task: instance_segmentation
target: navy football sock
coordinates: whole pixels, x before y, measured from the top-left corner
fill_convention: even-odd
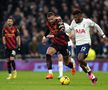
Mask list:
[[[14,60],[11,61],[11,63],[14,71],[15,69],[16,71],[16,65]]]
[[[65,65],[72,69],[73,67],[73,66],[72,62],[69,62],[68,65]]]
[[[46,55],[46,61],[48,69],[48,70],[51,69],[52,69],[52,64],[51,55],[47,54]]]
[[[8,73],[11,74],[12,70],[11,66],[11,62],[9,60],[7,63]]]

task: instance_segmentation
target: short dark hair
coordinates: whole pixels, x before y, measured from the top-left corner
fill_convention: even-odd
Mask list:
[[[81,10],[80,9],[76,9],[73,11],[73,15],[82,14]]]
[[[54,14],[54,16],[57,15],[53,12],[48,12],[47,15],[47,17],[53,16]]]
[[[13,16],[9,16],[8,19],[12,19],[13,21],[14,23],[15,21],[15,20]]]

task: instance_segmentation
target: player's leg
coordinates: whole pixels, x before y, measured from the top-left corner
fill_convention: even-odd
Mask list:
[[[49,47],[47,50],[46,56],[46,60],[48,71],[48,76],[47,74],[46,79],[52,79],[53,78],[52,65],[52,59],[51,58],[54,53],[56,53],[56,49],[52,47]]]
[[[7,78],[5,78],[9,80],[12,79],[12,71],[11,62],[9,58],[8,57],[7,66],[8,72],[9,74]]]
[[[79,53],[78,58],[79,63],[81,68],[82,68],[84,72],[88,74],[89,78],[92,82],[94,84],[96,84],[97,79],[93,73],[92,72],[90,68],[84,60],[86,56],[87,55],[82,54],[84,53]]]
[[[76,68],[75,60],[72,58],[72,44],[73,46],[72,42],[68,42],[68,47],[70,58],[70,60],[73,64],[73,69],[71,71],[72,75],[74,75],[76,71],[75,67]]]
[[[70,59],[71,63],[72,61],[73,67],[71,71],[71,72],[73,76],[76,72],[76,66],[75,61],[71,56]]]
[[[58,61],[59,73],[58,79],[60,79],[63,75],[63,58],[62,54],[58,54]]]
[[[67,50],[65,46],[63,49],[62,47],[61,53],[63,56],[63,58],[65,65],[71,69],[71,73],[74,74],[75,74],[75,70],[72,59],[69,54],[68,50]],[[73,71],[74,69],[74,73],[72,73]]]
[[[12,73],[12,77],[14,80],[17,76],[17,73],[16,68],[15,59],[16,51],[15,50],[11,50],[10,60],[11,62],[12,69],[13,69]]]
[[[5,52],[5,56],[7,59],[7,64],[8,76],[9,77],[5,78],[9,80],[12,79],[12,70],[10,58],[10,50],[8,49],[7,48]]]
[[[73,68],[73,64],[70,59],[69,55],[65,55],[64,57],[63,55],[64,64],[68,67],[72,69]]]
[[[12,57],[11,55],[10,59],[12,68],[13,68],[12,74],[12,78],[15,79],[17,76],[16,66],[15,61],[15,57]]]
[[[87,73],[93,84],[95,84],[97,80],[97,79],[92,73],[90,68],[87,64],[85,60],[85,59],[90,48],[91,47],[87,45],[82,47],[81,48],[81,49],[78,55],[78,61],[80,65],[80,66],[83,70],[86,74]]]
[[[84,53],[79,53],[78,56],[78,61],[80,65],[80,66],[83,70],[84,72],[90,74],[91,73],[91,69],[90,68],[87,64],[85,60],[84,60],[86,56]]]
[[[75,67],[75,65],[72,61],[72,58],[68,55],[67,56],[63,56],[65,65],[71,69],[72,76],[73,75],[76,73]]]

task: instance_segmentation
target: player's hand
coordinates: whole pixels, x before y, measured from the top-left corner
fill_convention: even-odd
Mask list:
[[[108,38],[106,37],[104,37],[103,40],[103,42],[108,42]]]
[[[19,45],[17,49],[19,52],[21,49],[21,47]]]
[[[45,37],[42,38],[42,43],[46,43],[47,42],[47,38]]]
[[[53,35],[47,35],[48,38],[53,38],[55,36]]]

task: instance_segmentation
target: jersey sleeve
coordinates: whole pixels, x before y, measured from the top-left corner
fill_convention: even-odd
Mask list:
[[[72,33],[70,32],[74,30],[74,19],[71,23],[71,24],[67,30],[66,29],[66,33],[69,33],[67,34]]]
[[[19,28],[15,28],[17,29],[16,32],[16,36],[20,36],[20,33]]]
[[[3,27],[2,32],[2,37],[5,36],[5,32]]]
[[[58,29],[62,31],[65,31],[65,27],[63,22],[62,19],[57,19]]]
[[[5,30],[4,30],[6,27],[6,22],[3,26],[2,33],[2,37],[5,36]]]
[[[44,30],[44,36],[46,37],[50,32],[49,28],[48,27],[48,20],[46,23],[46,26]]]
[[[47,26],[44,32],[44,36],[46,37],[50,32],[50,30],[48,28]]]
[[[59,32],[54,35],[54,36],[58,37],[63,34],[65,33],[65,27],[63,22],[61,18],[62,17],[57,17],[60,18],[56,20],[57,25]]]
[[[88,18],[89,26],[94,27],[97,32],[100,32],[98,33],[102,36],[105,35],[103,31],[98,24],[97,24],[93,21],[89,19]]]
[[[90,19],[87,19],[87,22],[90,27],[94,27],[95,26],[95,22]]]

